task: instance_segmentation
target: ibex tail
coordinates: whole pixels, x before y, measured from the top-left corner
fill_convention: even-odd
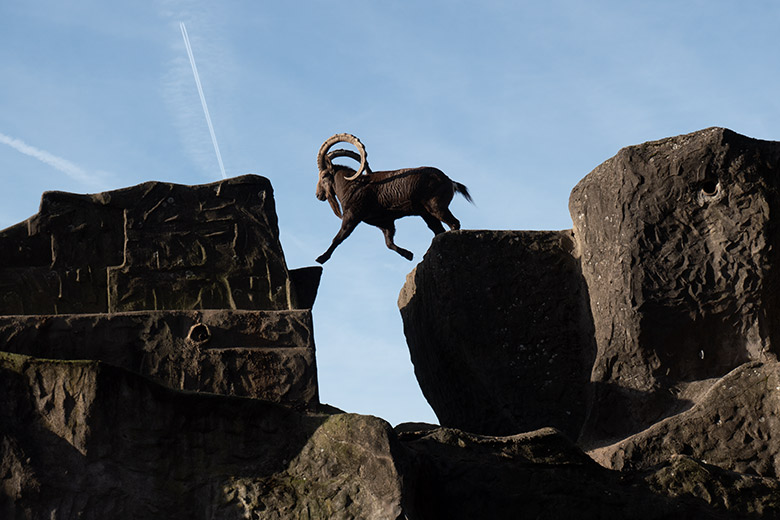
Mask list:
[[[455,193],[459,193],[464,196],[467,201],[473,204],[473,200],[466,186],[460,183],[453,181],[453,184]]]

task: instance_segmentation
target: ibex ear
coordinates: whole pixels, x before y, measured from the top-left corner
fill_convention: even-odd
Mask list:
[[[330,191],[327,196],[327,199],[333,211],[338,218],[342,219],[342,214],[341,209],[339,203],[337,199],[332,191]]]

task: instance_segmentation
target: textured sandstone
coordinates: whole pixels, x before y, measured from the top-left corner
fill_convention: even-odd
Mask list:
[[[284,310],[298,307],[297,293],[305,294],[308,301],[313,301],[312,288],[292,286],[280,243],[272,186],[267,179],[251,174],[206,185],[186,186],[160,182],[149,182],[132,187],[93,195],[47,192],[42,197],[39,214],[0,233],[0,314],[64,314],[114,312],[143,310],[232,309]]]
[[[780,363],[762,364],[756,362],[742,365],[718,381],[688,410],[657,423],[646,430],[610,446],[594,450],[591,455],[605,466],[620,470],[636,470],[652,468],[669,460],[675,455],[682,454],[736,472],[780,479]]]
[[[458,231],[438,235],[423,260],[409,276],[399,298],[405,333],[421,389],[443,425],[484,434],[502,435],[554,426],[574,439],[578,434],[587,410],[590,368],[594,354],[578,263],[572,255],[573,245],[571,232]]]
[[[306,518],[325,520],[334,518],[379,520],[404,518],[402,504],[404,497],[403,475],[399,471],[396,455],[400,448],[390,425],[380,418],[351,414],[332,415],[319,426],[284,472],[267,481],[262,488],[254,487],[252,492],[245,492],[240,501],[245,504],[244,514],[250,517],[259,513],[267,519]]]
[[[653,471],[619,473],[599,467],[556,430],[546,428],[533,432],[502,437],[482,436],[446,428],[406,429],[401,425],[399,438],[409,453],[410,465],[405,471],[405,478],[410,488],[405,505],[409,519],[463,519],[484,518],[499,519],[532,518],[553,520],[563,518],[594,519],[629,518],[638,520],[691,518],[704,519],[772,517],[780,512],[780,484],[775,480],[733,473],[683,457],[677,457]]]
[[[683,390],[687,382],[719,377],[749,360],[774,360],[778,342],[778,233],[769,216],[780,209],[777,186],[780,181],[780,143],[755,140],[718,127],[694,133],[624,148],[584,178],[571,192],[570,207],[583,275],[586,280],[594,323],[597,352],[592,374],[598,404],[591,413],[584,437],[591,440],[617,438],[642,429],[680,408],[673,395]]]
[[[190,186],[153,182],[90,196],[48,191],[43,195],[39,213],[24,222],[0,232],[0,350],[47,358],[100,360],[148,376],[172,388],[255,397],[295,406],[311,406],[319,403],[310,308],[315,300],[321,267],[288,271],[281,247],[271,183],[264,177],[248,175],[205,185]]]
[[[542,420],[563,430],[603,465],[629,476],[646,471],[643,482],[663,495],[691,497],[734,514],[772,515],[778,505],[779,372],[777,359],[779,330],[778,228],[771,216],[780,210],[780,143],[755,140],[718,128],[628,147],[595,169],[574,188],[570,201],[574,232],[559,232],[572,243],[551,256],[550,233],[513,232],[525,238],[521,250],[536,252],[520,256],[515,248],[499,247],[480,232],[449,233],[437,240],[409,278],[399,300],[412,359],[420,385],[443,424],[478,432],[522,432],[539,425],[527,420],[538,406],[545,410]],[[548,342],[536,354],[553,360],[553,378],[571,382],[570,394],[539,394],[529,405],[527,388],[547,390],[551,376],[531,359],[519,359],[515,348],[501,352],[494,341],[535,335]],[[557,363],[560,350],[569,353],[563,359],[583,359],[586,376],[573,376],[575,364]],[[544,310],[553,307],[550,324],[526,319],[532,309]],[[560,412],[567,410],[576,403],[579,421],[560,423]],[[522,310],[500,302],[519,302],[526,303]],[[492,382],[501,392],[484,391]],[[508,384],[514,378],[527,386]]]
[[[779,202],[780,144],[753,140],[723,129],[709,130],[626,148],[589,174],[572,192],[573,232],[459,231],[437,236],[421,264],[410,275],[398,301],[420,386],[445,427],[407,424],[394,429],[379,418],[340,413],[318,403],[310,310],[315,298],[320,268],[288,271],[279,244],[271,187],[266,179],[248,176],[194,188],[155,182],[99,195],[44,194],[40,214],[0,233],[0,518],[205,518],[351,518],[424,520],[442,518],[780,518],[779,407],[777,229],[771,218]]]
[[[576,514],[578,519],[631,518],[641,519],[706,518],[751,518],[748,513],[780,514],[780,492],[777,481],[725,472],[679,456],[656,471],[619,473],[601,468],[554,429],[504,437],[480,436],[446,428],[403,425],[397,432],[379,418],[349,414],[304,413],[261,400],[172,390],[130,372],[95,361],[42,360],[0,352],[0,518],[57,519],[61,518],[218,519],[270,518],[410,520],[532,517],[551,520]]]
[[[0,518],[66,519],[142,518],[233,519],[253,517],[278,518],[396,518],[401,512],[401,481],[390,454],[393,433],[388,423],[372,417],[302,413],[261,400],[170,390],[137,375],[94,361],[63,361],[41,360],[0,352]]]
[[[253,311],[205,310],[201,311],[143,311],[126,313],[43,316],[0,316],[0,343],[2,350],[41,358],[99,360],[149,377],[171,388],[252,397],[295,406],[311,406],[319,403],[313,330],[310,311]]]

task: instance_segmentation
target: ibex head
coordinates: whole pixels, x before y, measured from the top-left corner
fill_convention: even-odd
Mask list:
[[[318,153],[317,162],[319,173],[319,178],[316,189],[316,197],[322,201],[327,200],[336,215],[341,219],[342,215],[335,193],[335,182],[334,175],[338,169],[338,165],[334,165],[332,160],[338,157],[349,157],[360,162],[359,168],[353,175],[343,177],[349,181],[354,180],[365,171],[370,172],[367,160],[367,154],[364,146],[356,136],[346,133],[340,133],[332,136],[323,143]],[[330,152],[331,147],[340,142],[346,142],[358,148],[359,154],[353,151],[341,149]]]

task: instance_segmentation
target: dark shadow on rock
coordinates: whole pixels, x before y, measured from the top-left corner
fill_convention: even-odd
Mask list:
[[[233,508],[230,495],[233,483],[247,477],[258,483],[286,470],[327,416],[299,413],[273,403],[244,398],[174,391],[132,373],[95,362],[50,362],[2,353],[0,372],[3,390],[0,414],[5,452],[15,452],[17,457],[3,456],[3,474],[19,472],[23,487],[19,496],[4,496],[13,502],[3,507],[15,517],[48,518],[53,510],[66,517],[95,518],[123,517],[146,518],[219,518],[219,510]]]
[[[780,386],[780,363],[766,363],[752,362],[740,366],[722,378],[717,379],[702,387],[689,389],[688,394],[695,404],[686,410],[658,421],[645,430],[602,448],[589,450],[589,454],[603,466],[622,471],[650,469],[679,455],[686,455],[718,466],[723,469],[777,480],[780,472],[780,439],[777,435],[779,420],[780,401],[777,396],[777,390]]]
[[[742,318],[735,302],[726,302],[720,312],[696,315],[693,313],[649,303],[640,308],[641,313],[639,343],[647,353],[646,357],[657,356],[659,365],[654,369],[654,375],[664,388],[680,382],[696,381],[723,376],[738,366],[756,358],[761,354],[750,350],[749,331],[745,330]],[[718,344],[706,340],[707,338],[718,338]]]
[[[0,352],[0,440],[2,444],[0,508],[7,518],[48,519],[54,514],[67,518],[101,519],[110,518],[237,519],[259,514],[264,518],[331,518],[335,513],[354,518],[395,518],[401,514],[402,478],[396,467],[396,439],[389,424],[378,418],[360,415],[301,412],[277,404],[249,398],[172,390],[136,374],[100,362],[43,360]]]
[[[318,290],[323,270],[321,266],[308,267],[289,270],[289,275],[294,291],[296,304],[296,308],[301,309],[311,309],[314,304]]]
[[[621,387],[614,384],[599,382],[592,382],[593,402],[588,419],[577,442],[583,449],[590,450],[614,443],[641,431],[667,417],[683,412],[693,406],[693,401],[681,399],[668,390],[662,390],[647,392]]]
[[[408,277],[399,297],[399,304],[411,357],[420,387],[442,425],[483,434],[504,435],[554,426],[575,440],[585,419],[589,398],[590,366],[595,355],[588,309],[579,264],[572,254],[573,242],[571,232],[485,231],[460,230],[436,236],[423,260]]]
[[[405,510],[408,520],[492,518],[496,519],[533,518],[542,519],[579,518],[588,519],[625,518],[652,520],[685,518],[710,519],[741,518],[763,518],[780,511],[780,487],[776,481],[730,474],[717,468],[708,467],[690,459],[681,458],[653,471],[621,473],[598,466],[560,433],[548,428],[534,432],[505,437],[480,436],[446,428],[421,428],[416,430],[408,426],[397,434],[406,451],[405,468],[407,493]],[[751,491],[741,494],[730,490],[735,485]]]

